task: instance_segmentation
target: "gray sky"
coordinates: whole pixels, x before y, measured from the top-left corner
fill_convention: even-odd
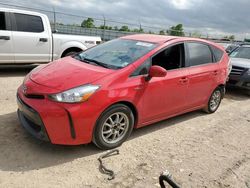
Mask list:
[[[98,17],[102,18],[102,14],[108,19],[118,20],[119,21],[132,23],[146,25],[168,29],[170,26],[182,23],[186,31],[198,31],[203,33],[216,34],[234,34],[241,38],[249,36],[250,32],[250,0],[191,0],[76,0],[78,1],[66,0],[9,0],[8,3],[11,4],[22,5],[26,6],[51,10],[54,5],[56,11],[81,15],[86,16]],[[0,2],[6,3],[6,1],[0,0]],[[78,20],[72,20],[77,24]]]

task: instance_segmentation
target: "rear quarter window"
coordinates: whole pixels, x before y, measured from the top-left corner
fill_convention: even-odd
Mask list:
[[[217,62],[221,61],[221,60],[223,56],[224,52],[218,48],[213,46],[211,46],[211,48],[213,52],[215,60],[215,62]]]

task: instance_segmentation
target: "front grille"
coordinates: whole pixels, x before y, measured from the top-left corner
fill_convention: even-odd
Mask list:
[[[25,97],[32,99],[43,99],[46,98],[42,95],[28,94],[26,94]]]
[[[33,128],[34,131],[39,132],[41,131],[41,126],[32,121],[24,115],[25,120],[26,120],[31,128]]]
[[[236,76],[240,76],[244,73],[246,69],[242,67],[234,66],[232,66],[232,69],[230,75]]]

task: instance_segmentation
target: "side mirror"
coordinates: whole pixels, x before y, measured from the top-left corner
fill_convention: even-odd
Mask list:
[[[165,77],[167,75],[167,71],[163,68],[159,66],[152,66],[149,71],[149,78],[156,77]]]

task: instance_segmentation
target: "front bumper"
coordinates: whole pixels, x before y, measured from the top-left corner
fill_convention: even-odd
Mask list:
[[[240,73],[235,72],[231,72],[231,74],[229,76],[229,80],[227,84],[229,86],[237,87],[240,88],[250,90],[250,75],[248,75],[247,70],[246,68],[245,70]]]
[[[68,104],[55,102],[50,100],[44,95],[44,98],[37,98],[27,97],[23,92],[22,86],[19,86],[17,94],[18,112],[18,116],[20,121],[22,125],[29,133],[37,138],[42,140],[49,141],[54,144],[67,145],[77,145],[90,143],[92,140],[92,135],[95,124],[99,116],[103,109],[101,107],[97,102],[91,102],[87,101],[83,103],[73,104]],[[31,81],[26,82],[26,84],[29,89],[29,93],[37,93],[37,91],[44,93],[51,92],[55,92],[44,86],[35,83]]]
[[[33,136],[38,139],[45,141],[49,141],[49,139],[46,130],[42,121],[39,115],[34,109],[30,107],[26,104],[17,96],[18,112],[17,110],[19,120],[20,120],[22,126]]]
[[[239,80],[233,79],[229,79],[228,83],[227,84],[228,86],[240,88],[248,90],[250,90],[250,82],[249,80],[237,79]]]

